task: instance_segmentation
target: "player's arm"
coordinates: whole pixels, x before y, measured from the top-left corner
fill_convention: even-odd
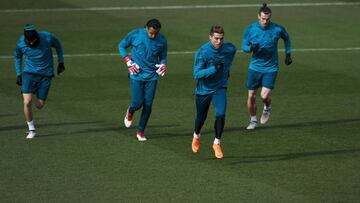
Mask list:
[[[161,52],[160,51],[159,58],[160,64],[156,64],[157,69],[156,72],[159,75],[164,76],[167,70],[167,65],[166,67],[167,59],[166,61],[167,55],[167,42],[165,41],[164,47]]]
[[[51,46],[55,48],[56,50],[58,61],[57,74],[59,75],[65,71],[64,60],[63,55],[63,51],[62,46],[60,41],[55,35],[51,34]]]
[[[60,41],[59,40],[56,36],[52,34],[51,42],[52,48],[53,46],[56,50],[58,59],[58,63],[64,63],[63,52],[62,46]]]
[[[130,32],[126,37],[122,39],[118,45],[118,47],[120,54],[124,60],[124,61],[127,66],[129,74],[134,75],[135,75],[140,71],[140,67],[132,60],[126,49],[132,45],[132,42],[135,37],[136,37],[134,32]]]
[[[260,44],[256,43],[252,43],[250,39],[251,34],[250,27],[248,27],[245,31],[243,35],[242,49],[245,53],[249,53],[254,52],[254,53],[258,51],[260,47]]]
[[[18,46],[17,45],[14,51],[14,57],[15,63],[16,75],[18,76],[22,74],[22,67],[23,53],[20,47]]]
[[[16,46],[15,50],[14,51],[14,55],[15,65],[16,73],[17,77],[16,84],[20,86],[22,85],[22,62],[23,54],[20,47]]]
[[[193,72],[194,79],[197,79],[204,78],[208,77],[213,74],[216,73],[216,66],[214,65],[210,65],[212,66],[207,67],[203,56],[202,55],[201,50],[197,52],[195,56],[194,69],[194,74]]]
[[[243,51],[243,52],[248,53],[250,53],[251,52],[251,48],[250,44],[251,46],[250,39],[250,33],[249,28],[247,28],[244,33],[243,36],[242,47],[241,47]]]
[[[290,38],[288,32],[284,29],[286,28],[282,28],[280,36],[284,41],[285,47],[285,63],[286,65],[290,65],[292,63],[291,54],[291,43]]]
[[[122,39],[118,45],[118,47],[120,54],[123,57],[121,58],[126,58],[124,57],[128,56],[127,48],[131,46],[134,36],[135,37],[133,32],[129,32],[131,33],[128,33],[126,37]]]

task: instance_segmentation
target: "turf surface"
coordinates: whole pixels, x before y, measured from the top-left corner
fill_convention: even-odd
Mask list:
[[[190,152],[195,108],[193,95],[194,83],[192,76],[193,54],[168,54],[168,73],[159,82],[152,114],[146,131],[147,143],[139,143],[135,137],[135,128],[125,129],[123,125],[123,117],[129,101],[129,82],[124,64],[119,56],[109,55],[117,52],[117,44],[126,33],[134,28],[142,27],[149,18],[158,17],[163,25],[162,32],[167,36],[170,52],[194,51],[207,40],[208,30],[212,24],[218,23],[224,26],[227,40],[240,47],[242,33],[246,25],[255,21],[258,8],[248,8],[94,11],[32,12],[1,13],[0,88],[0,202],[340,202],[358,202],[360,198],[360,93],[357,89],[360,85],[360,50],[316,51],[293,51],[294,64],[287,68],[281,62],[281,68],[273,95],[273,111],[268,124],[250,132],[245,130],[248,120],[245,83],[249,56],[239,52],[234,61],[228,94],[228,105],[226,123],[222,144],[225,156],[223,160],[215,160],[212,150],[214,112],[212,108],[204,128],[200,155],[195,155]],[[39,30],[47,30],[55,33],[61,40],[64,48],[66,72],[61,78],[54,78],[46,106],[42,111],[34,110],[38,137],[32,140],[25,140],[26,125],[23,117],[21,96],[15,82],[15,72],[13,60],[6,57],[12,55],[23,25],[30,22],[36,24]],[[311,6],[307,7],[273,7],[273,21],[284,25],[290,34],[293,49],[311,48],[337,48],[360,47],[359,6]],[[103,1],[66,0],[60,1],[37,1],[31,4],[26,1],[15,0],[2,3],[1,9],[67,8],[141,6],[168,5],[192,5],[194,1],[138,1],[134,3],[107,0]],[[258,3],[262,1],[227,1],[223,4]],[[219,2],[202,0],[196,2],[200,5],[215,4]],[[105,53],[101,56],[72,56],[76,54],[94,54]],[[135,124],[140,116],[138,111],[135,116]],[[281,3],[292,1],[275,1]]]

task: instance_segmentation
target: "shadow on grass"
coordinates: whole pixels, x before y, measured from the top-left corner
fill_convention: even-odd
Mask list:
[[[102,123],[102,121],[93,121],[89,122],[63,122],[55,123],[41,124],[36,124],[36,127],[39,128],[46,127],[61,126],[78,125],[93,124],[98,123]],[[8,126],[0,127],[0,132],[3,131],[19,130],[22,129],[27,130],[27,128],[26,124],[22,125]]]
[[[260,127],[258,128],[256,128],[256,130],[260,129],[273,128],[297,128],[306,127],[321,126],[325,126],[329,125],[346,123],[355,122],[360,122],[360,118],[356,118],[352,119],[346,119],[332,120],[324,121],[326,120],[320,121],[313,121],[297,123],[289,124],[271,125],[260,125]]]
[[[40,135],[38,136],[41,137],[56,136],[60,135],[79,134],[85,134],[90,133],[88,134],[99,133],[114,132],[118,134],[126,132],[126,134],[133,135],[135,135],[136,129],[136,127],[126,128],[123,126],[118,125],[120,126],[101,127],[94,128],[90,128],[78,130],[71,131],[59,133],[51,133]],[[173,127],[176,125],[154,125],[149,128],[158,128]]]
[[[7,114],[0,114],[0,118],[7,117],[19,116],[18,115],[17,113],[9,113]]]
[[[294,153],[284,154],[267,155],[251,156],[226,156],[223,158],[229,160],[233,159],[237,161],[230,164],[234,165],[236,164],[251,163],[272,162],[277,161],[284,161],[288,160],[305,158],[310,157],[314,157],[327,155],[348,154],[360,152],[360,149],[346,149],[342,150],[325,151],[313,152]]]

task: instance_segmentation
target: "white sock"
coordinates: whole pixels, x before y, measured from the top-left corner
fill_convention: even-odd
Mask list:
[[[257,120],[256,116],[251,116],[251,122],[257,122]]]
[[[215,138],[213,144],[220,144],[220,139]]]
[[[271,105],[268,106],[264,105],[264,110],[270,110],[271,109]]]
[[[33,120],[29,122],[27,122],[28,127],[30,131],[34,131],[35,130],[34,121]]]
[[[201,135],[200,133],[198,134],[197,135],[194,131],[193,136],[194,138],[199,139]]]

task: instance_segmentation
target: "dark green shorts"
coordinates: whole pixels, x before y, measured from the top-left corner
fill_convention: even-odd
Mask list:
[[[23,93],[29,93],[36,94],[37,98],[42,100],[46,100],[48,95],[48,94],[51,84],[52,77],[37,75],[32,74],[24,73],[23,77],[22,92]]]
[[[247,84],[246,85],[249,90],[255,90],[261,87],[265,87],[271,89],[275,88],[274,87],[278,71],[268,73],[264,73],[256,71],[249,69],[248,72],[247,80]]]

